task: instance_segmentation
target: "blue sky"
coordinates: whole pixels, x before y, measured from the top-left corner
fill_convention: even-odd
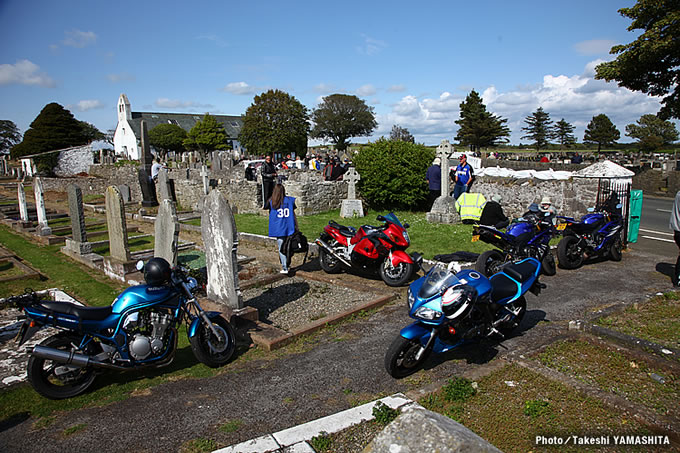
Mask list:
[[[357,1],[331,2],[293,1],[209,2],[167,1],[0,0],[0,118],[14,121],[23,133],[45,105],[54,101],[68,108],[78,119],[92,123],[103,131],[116,128],[116,103],[121,92],[128,96],[133,111],[190,112],[239,115],[245,112],[255,95],[274,87],[290,93],[311,110],[327,95],[335,93],[355,94],[374,107],[379,126],[370,140],[389,133],[394,123],[406,128],[421,142],[432,146],[444,139],[455,140],[460,103],[473,87],[481,94],[489,110],[509,120],[512,143],[521,143],[523,119],[541,105],[555,122],[562,118],[575,125],[578,141],[592,116],[605,112],[618,127],[625,142],[625,125],[659,109],[658,100],[593,78],[595,63],[612,58],[608,53],[612,45],[631,42],[638,34],[626,31],[631,21],[619,15],[618,8],[633,6],[633,0],[511,1]],[[364,142],[370,138],[356,138],[354,142]]]

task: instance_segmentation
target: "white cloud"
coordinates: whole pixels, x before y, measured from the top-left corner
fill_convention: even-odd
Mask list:
[[[73,104],[66,106],[70,110],[75,110],[81,112],[85,112],[91,110],[98,109],[102,109],[106,107],[105,104],[98,100],[81,100],[77,104]]]
[[[210,104],[202,104],[191,101],[174,100],[166,98],[158,98],[154,103],[156,107],[171,109],[182,109],[192,111],[205,111],[209,110],[214,109],[214,106]]]
[[[367,84],[360,87],[356,90],[356,94],[363,97],[367,97],[376,94],[377,90],[374,86],[370,84]]]
[[[135,76],[128,73],[122,72],[124,73],[114,74],[109,74],[106,76],[111,83],[128,82],[133,81],[135,80]]]
[[[592,56],[599,55],[608,54],[612,46],[616,44],[614,40],[598,39],[593,40],[589,40],[583,41],[576,43],[573,47],[578,54],[588,56]]]
[[[14,64],[4,64],[0,65],[0,85],[20,84],[25,85],[36,85],[46,87],[54,87],[56,84],[47,74],[39,72],[39,66],[28,60],[22,60]]]
[[[372,56],[377,54],[381,52],[387,46],[386,42],[379,40],[373,38],[364,34],[360,34],[363,40],[362,44],[356,47],[357,52],[363,55]]]
[[[71,47],[79,48],[83,48],[87,46],[95,43],[97,39],[97,35],[93,31],[84,32],[79,30],[73,29],[65,32],[66,37],[62,42],[63,45]]]
[[[237,95],[247,95],[255,93],[257,91],[257,87],[251,86],[245,82],[233,82],[226,85],[222,90],[229,93]]]
[[[398,85],[393,85],[388,88],[387,91],[390,92],[403,92],[407,89],[406,88],[405,86],[401,84],[396,84]]]
[[[315,92],[323,94],[327,94],[335,92],[337,92],[337,89],[335,85],[323,83],[318,83],[320,84],[315,85],[313,89]]]

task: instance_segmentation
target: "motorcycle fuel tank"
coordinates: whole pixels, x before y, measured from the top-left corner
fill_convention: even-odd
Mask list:
[[[131,286],[124,291],[116,298],[112,304],[112,312],[118,314],[122,313],[129,308],[137,306],[143,306],[151,304],[163,302],[177,296],[178,292],[173,288],[168,286],[151,287],[147,285]]]
[[[588,225],[591,225],[596,223],[600,221],[604,218],[604,215],[599,213],[591,213],[593,214],[588,214],[584,215],[581,219],[581,223]]]
[[[526,222],[518,222],[508,226],[506,230],[506,234],[514,237],[518,237],[523,234],[528,233],[533,233],[533,226]]]

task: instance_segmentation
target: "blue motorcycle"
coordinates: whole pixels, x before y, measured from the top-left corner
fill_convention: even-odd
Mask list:
[[[471,342],[490,337],[505,338],[519,325],[526,312],[526,302],[524,295],[528,290],[537,295],[546,286],[539,282],[540,262],[534,258],[528,258],[504,265],[501,271],[488,278],[474,270],[463,270],[455,274],[441,264],[434,265],[425,275],[411,284],[407,293],[410,317],[417,321],[404,328],[390,346],[385,356],[385,368],[393,378],[403,378],[419,370],[430,353],[443,353]]]
[[[541,212],[534,202],[529,208],[528,212],[508,226],[505,232],[499,230],[492,226],[478,225],[473,226],[472,242],[480,240],[496,247],[498,249],[488,250],[480,254],[475,264],[475,270],[486,276],[490,276],[500,271],[504,264],[526,258],[531,257],[538,259],[541,263],[542,274],[551,276],[556,274],[556,263],[553,255],[550,251],[550,241],[557,233],[554,223],[554,215],[548,212]]]
[[[124,291],[107,307],[85,307],[71,303],[42,300],[34,293],[7,299],[3,302],[22,307],[26,318],[17,337],[18,344],[23,346],[41,327],[55,327],[61,331],[28,350],[30,355],[27,368],[28,380],[37,392],[50,399],[70,398],[85,392],[91,385],[100,369],[122,371],[170,365],[177,351],[178,327],[184,320],[188,324],[187,331],[192,351],[199,361],[211,367],[219,367],[228,362],[232,356],[236,345],[234,331],[230,323],[217,312],[207,312],[202,309],[193,294],[198,285],[195,279],[191,278],[179,267],[172,268],[163,258],[152,258],[144,267],[141,261],[137,268],[144,271],[145,285],[132,286]]]
[[[584,215],[579,221],[569,217],[559,217],[563,222],[558,227],[562,229],[563,237],[558,244],[557,250],[559,266],[566,269],[575,269],[581,266],[585,259],[600,256],[607,256],[614,261],[620,261],[622,257],[623,242],[622,237],[623,219],[621,213],[622,204],[617,204],[615,208],[611,209],[600,208],[596,213],[594,208],[588,208],[589,214]]]

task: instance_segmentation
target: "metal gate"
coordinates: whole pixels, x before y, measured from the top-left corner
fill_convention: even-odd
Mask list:
[[[598,189],[596,203],[596,207],[602,207],[612,195],[618,198],[618,203],[622,203],[621,214],[623,218],[622,238],[624,246],[627,246],[628,240],[628,228],[630,211],[630,200],[632,183],[628,182],[617,182],[610,179],[604,179],[600,178],[598,181]]]

